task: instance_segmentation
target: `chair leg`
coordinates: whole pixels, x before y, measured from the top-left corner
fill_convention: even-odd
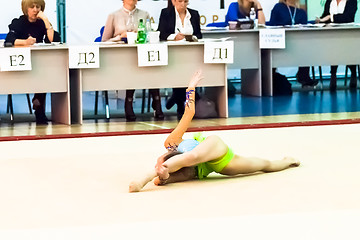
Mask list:
[[[106,118],[109,119],[110,117],[109,108],[109,104],[108,91],[104,91],[105,97],[105,106]]]
[[[144,113],[145,105],[146,91],[146,89],[143,89],[142,92],[142,102],[141,113],[143,114]]]
[[[313,81],[317,80],[316,79],[315,74],[315,68],[313,65],[311,68]]]
[[[10,93],[8,96],[7,103],[7,108],[6,113],[8,114],[10,110],[10,106],[9,97]]]
[[[322,68],[323,67],[319,66],[319,73],[321,85],[322,90],[323,88],[323,79],[322,72]]]
[[[95,91],[95,102],[94,111],[94,115],[97,115],[98,113],[98,96],[99,92],[97,91]]]
[[[349,68],[346,64],[345,75],[344,86],[346,86],[347,85],[348,73]]]
[[[8,94],[8,106],[10,114],[10,120],[13,121],[14,119],[13,103],[12,99],[12,95],[10,94]]]
[[[357,74],[358,77],[359,83],[360,86],[360,65],[357,65],[358,76]]]
[[[151,98],[150,89],[149,91],[148,97],[147,108],[147,112],[150,112],[150,104]]]
[[[30,96],[29,94],[26,94],[27,100],[29,111],[30,114],[33,114],[32,109],[31,103]]]

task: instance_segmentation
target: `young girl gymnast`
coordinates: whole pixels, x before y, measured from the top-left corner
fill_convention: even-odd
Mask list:
[[[130,183],[129,188],[129,192],[138,192],[149,182],[153,180],[155,185],[161,185],[194,179],[201,179],[205,178],[212,172],[218,173],[231,176],[241,174],[247,174],[257,172],[271,172],[280,171],[290,167],[300,166],[300,162],[291,157],[285,157],[280,160],[271,161],[253,157],[245,157],[235,154],[218,136],[212,135],[205,138],[200,134],[195,134],[193,139],[182,139],[183,136],[190,124],[195,113],[195,88],[199,82],[203,77],[201,71],[197,71],[190,80],[186,93],[185,112],[177,126],[166,139],[164,145],[168,152],[158,158],[155,168],[143,177]]]

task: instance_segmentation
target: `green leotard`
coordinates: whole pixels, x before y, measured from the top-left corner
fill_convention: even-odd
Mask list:
[[[197,166],[197,170],[198,178],[201,179],[206,178],[210,173],[215,172],[220,173],[228,164],[232,159],[234,157],[234,153],[232,149],[228,147],[228,150],[226,154],[222,157],[208,162],[198,164]],[[196,133],[195,135],[194,133],[194,139],[200,142],[204,141],[205,137],[200,133]]]

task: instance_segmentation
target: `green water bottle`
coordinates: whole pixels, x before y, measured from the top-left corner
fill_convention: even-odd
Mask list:
[[[146,35],[146,30],[143,19],[140,19],[139,22],[138,26],[137,43],[141,44],[146,43],[147,35],[146,37],[147,33]]]

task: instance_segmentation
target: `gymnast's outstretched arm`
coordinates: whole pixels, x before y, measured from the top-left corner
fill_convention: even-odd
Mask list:
[[[169,150],[173,150],[177,148],[177,146],[181,143],[183,135],[187,130],[190,125],[191,122],[195,113],[195,88],[198,84],[203,78],[202,71],[198,70],[192,77],[189,83],[188,87],[186,91],[186,97],[185,110],[183,115],[179,123],[176,127],[170,134],[167,138],[164,143],[165,148]]]

